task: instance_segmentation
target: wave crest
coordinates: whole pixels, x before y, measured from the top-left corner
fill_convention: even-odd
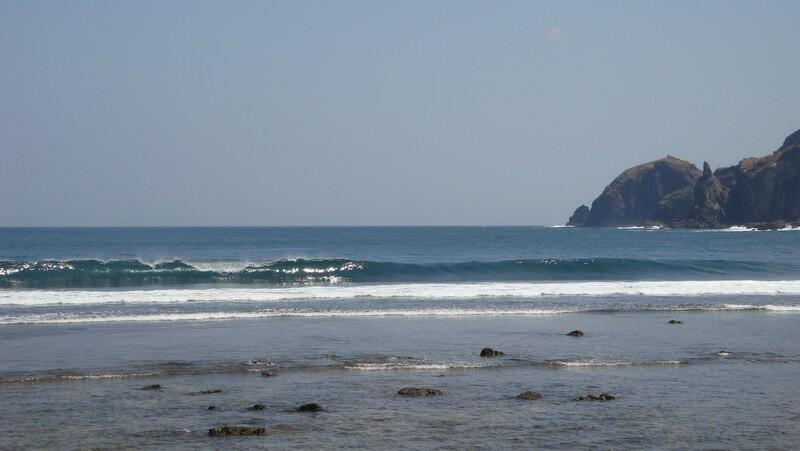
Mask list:
[[[163,261],[150,264],[137,260],[117,260],[107,261],[91,260],[39,261],[0,261],[0,288],[90,288],[193,285],[204,284],[253,284],[286,285],[327,284],[342,282],[358,283],[532,281],[631,280],[716,279],[720,278],[773,277],[800,274],[800,264],[790,263],[772,264],[721,260],[652,260],[609,258],[587,259],[527,259],[483,262],[478,261],[446,263],[407,263],[337,259],[286,259],[265,263],[229,262],[209,262],[189,263],[179,260]]]

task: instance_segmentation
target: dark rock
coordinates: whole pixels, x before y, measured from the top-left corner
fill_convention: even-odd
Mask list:
[[[532,391],[525,391],[517,396],[516,398],[520,400],[535,400],[540,399],[543,397],[540,393]]]
[[[566,335],[576,337],[580,337],[584,336],[584,332],[580,330],[573,330]]]
[[[265,405],[261,404],[255,404],[252,406],[248,407],[248,410],[255,411],[260,411],[265,410]]]
[[[213,394],[222,393],[222,389],[211,389],[209,390],[204,390],[193,393],[193,394],[200,395],[204,395]]]
[[[264,435],[266,431],[265,427],[253,426],[221,426],[219,427],[209,428],[209,436],[243,436]]]
[[[760,158],[746,158],[734,167],[718,170],[716,175],[729,190],[729,195],[725,208],[727,222],[732,225],[763,222],[767,223],[779,221],[800,221],[800,130],[787,137],[782,146],[770,155]]]
[[[678,320],[675,320],[673,319],[668,321],[668,324],[682,324],[682,321]]]
[[[566,225],[576,227],[583,227],[586,223],[588,216],[589,218],[590,211],[589,207],[585,205],[581,205],[581,206],[577,208],[569,219]]]
[[[769,231],[780,230],[786,228],[796,228],[800,227],[800,222],[793,222],[778,220],[779,221],[763,222],[755,222],[747,223],[743,224],[745,227],[762,231]]]
[[[780,147],[784,148],[788,148],[796,146],[800,146],[800,130],[797,130],[786,138],[782,146]]]
[[[495,357],[504,355],[504,353],[500,351],[494,350],[491,348],[486,347],[481,350],[480,355],[482,357]]]
[[[606,393],[601,393],[600,395],[596,395],[590,394],[584,396],[580,396],[576,399],[579,401],[605,401],[614,400],[616,396]]]
[[[145,386],[140,389],[142,390],[161,390],[162,388],[163,387],[159,384],[154,384],[146,386]]]
[[[612,182],[594,202],[582,225],[591,227],[665,225],[674,228],[719,228],[737,225],[743,225],[761,230],[773,230],[800,223],[800,129],[786,138],[782,146],[770,155],[742,159],[738,165],[712,171],[708,163],[704,163],[702,174],[693,164],[670,156],[626,170]],[[577,226],[585,209],[580,209],[582,215],[573,214]]]
[[[680,221],[684,220],[690,216],[694,203],[694,186],[687,186],[685,188],[671,192],[664,196],[658,203],[654,215],[653,222],[663,224],[669,224],[673,225]]]
[[[716,228],[723,227],[726,222],[726,218],[724,206],[727,201],[728,194],[728,190],[722,186],[721,181],[712,173],[708,163],[704,162],[703,174],[694,186],[694,202],[691,215],[698,223],[706,228]]]
[[[692,204],[688,211],[683,212],[683,216],[676,218],[660,218],[665,220],[669,220],[668,225],[674,228],[693,228],[697,229],[708,228],[724,228],[726,223],[726,213],[724,209],[728,197],[729,191],[712,172],[708,163],[704,162],[703,174],[695,184],[692,190]]]
[[[274,377],[275,375],[275,373],[267,371],[262,371],[261,374],[262,377]]]
[[[297,410],[299,412],[318,412],[323,410],[322,406],[316,403],[307,403],[309,404],[304,404],[298,407]]]
[[[428,388],[406,387],[401,389],[397,393],[398,395],[419,397],[426,396],[439,396],[444,394],[440,389]]]
[[[697,167],[689,162],[668,156],[662,159],[636,166],[625,171],[614,180],[593,203],[584,224],[591,227],[606,227],[639,225],[654,218],[659,202],[668,194],[695,184],[702,174]]]

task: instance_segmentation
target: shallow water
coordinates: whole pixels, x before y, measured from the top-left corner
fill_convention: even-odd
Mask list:
[[[89,239],[82,230],[0,230],[0,259],[9,262],[81,259],[112,261],[133,258],[150,261],[177,258],[195,265],[235,265],[235,254],[247,254],[248,264],[261,265],[290,257],[331,258],[376,262],[404,261],[423,266],[436,262],[481,262],[477,270],[448,272],[438,268],[426,281],[402,271],[391,280],[323,282],[166,284],[159,282],[98,286],[98,273],[85,285],[37,287],[14,286],[0,291],[0,448],[359,448],[380,449],[433,448],[613,448],[792,449],[800,438],[800,408],[794,399],[800,367],[800,277],[790,256],[800,255],[800,232],[713,233],[634,230],[580,230],[505,228],[433,229],[165,229],[102,229]],[[515,259],[632,259],[635,263],[618,270],[619,260],[592,273],[519,271],[512,277],[497,276],[487,267]],[[211,438],[207,430],[215,425],[264,425],[266,436]],[[445,392],[440,397],[404,398],[395,393],[405,386],[433,387]],[[575,401],[577,396],[606,392],[617,398],[606,402]],[[295,407],[315,401],[326,409],[317,413],[297,413]],[[525,389],[543,393],[541,400],[521,401],[514,397]],[[501,358],[480,358],[479,351],[487,346],[506,352]],[[585,331],[583,338],[566,336],[573,328]],[[248,411],[255,402],[267,406],[263,411]],[[647,271],[637,273],[636,262],[650,265]],[[161,384],[162,390],[140,390],[150,384]]]
[[[1,386],[5,413],[14,412],[14,421],[0,421],[0,434],[7,446],[142,447],[237,446],[244,447],[359,447],[387,449],[409,447],[614,447],[791,448],[799,438],[800,408],[794,400],[800,357],[796,315],[776,313],[681,313],[571,314],[551,317],[324,319],[275,318],[268,320],[156,324],[64,326],[9,325],[2,331],[2,362],[17,369],[16,381],[39,377],[39,382],[12,382],[9,373]],[[225,424],[255,424],[267,427],[266,437],[209,438],[208,428]],[[443,389],[445,396],[407,399],[394,394],[403,386],[423,386]],[[618,399],[606,402],[578,402],[577,395],[610,392]],[[324,412],[303,415],[292,410],[307,401],[323,404]],[[482,358],[477,355],[484,345],[506,351],[502,358]],[[521,402],[514,397],[525,390],[541,391],[543,400]],[[586,332],[584,338],[567,337],[565,332],[578,327]],[[138,390],[155,382],[163,386],[161,391]],[[248,405],[265,403],[265,411],[247,411]],[[221,394],[200,395],[195,392],[222,388]],[[260,377],[262,368],[276,373],[272,378]],[[685,321],[680,325],[666,324],[672,317]]]

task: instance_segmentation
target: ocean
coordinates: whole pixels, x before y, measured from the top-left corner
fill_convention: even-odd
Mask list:
[[[506,448],[591,448],[792,449],[800,440],[800,406],[794,400],[800,365],[800,231],[617,229],[579,229],[555,227],[287,227],[279,228],[0,228],[0,448],[241,448],[489,449]],[[208,429],[228,425],[263,426],[263,436],[211,437]],[[441,396],[404,397],[397,391],[408,386],[440,389]],[[578,401],[579,395],[612,393],[613,401]],[[516,396],[527,389],[541,393],[541,400],[518,400]],[[298,412],[298,405],[320,403],[321,412]],[[491,358],[479,356],[485,346],[505,353]],[[577,328],[584,336],[566,335]]]

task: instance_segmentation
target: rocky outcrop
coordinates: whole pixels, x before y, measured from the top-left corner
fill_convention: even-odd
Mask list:
[[[721,228],[726,226],[726,215],[724,207],[728,196],[728,190],[712,172],[708,163],[704,162],[703,174],[695,184],[692,190],[692,202],[691,207],[685,215],[666,222],[672,227],[687,228]]]
[[[318,412],[323,410],[322,406],[316,403],[309,403],[301,405],[297,408],[298,413],[299,412]]]
[[[668,194],[692,185],[702,176],[698,168],[689,162],[670,156],[637,166],[625,171],[614,180],[593,203],[588,215],[583,225],[593,227],[629,226],[642,224],[654,217],[660,201]]]
[[[253,426],[222,426],[218,427],[209,428],[209,435],[214,436],[241,436],[264,435],[266,431],[265,427]]]
[[[592,204],[588,212],[580,206],[570,219],[569,225],[595,227],[663,225],[675,228],[718,228],[736,225],[745,225],[761,229],[772,229],[800,223],[800,129],[785,139],[781,147],[766,157],[745,159],[735,166],[712,171],[708,162],[704,163],[702,173],[691,163],[669,156],[663,159],[630,168],[615,179]]]
[[[574,227],[581,227],[585,225],[589,215],[590,210],[588,206],[582,205],[577,208],[573,214],[569,219],[566,225]]]
[[[502,356],[505,354],[501,351],[495,350],[491,348],[486,347],[481,350],[480,355],[482,357],[495,357]]]
[[[573,330],[566,334],[569,336],[577,337],[581,337],[585,335],[583,331],[579,330]]]
[[[737,166],[718,170],[716,174],[720,181],[729,188],[729,195],[725,207],[729,224],[765,223],[783,221],[791,222],[800,220],[800,130],[786,138],[784,145],[772,154],[762,158],[748,158],[741,161]]]
[[[398,395],[405,396],[419,397],[428,396],[439,396],[444,394],[440,389],[428,388],[406,387],[401,389],[397,393]]]
[[[616,396],[606,393],[601,393],[600,395],[596,395],[590,394],[584,396],[580,396],[576,399],[579,401],[605,401],[614,400]]]
[[[525,391],[517,396],[516,399],[523,400],[537,400],[542,398],[542,395],[540,393],[532,391]]]
[[[194,395],[202,395],[217,394],[222,393],[222,389],[210,389],[208,390],[202,390],[197,392],[191,393]]]

